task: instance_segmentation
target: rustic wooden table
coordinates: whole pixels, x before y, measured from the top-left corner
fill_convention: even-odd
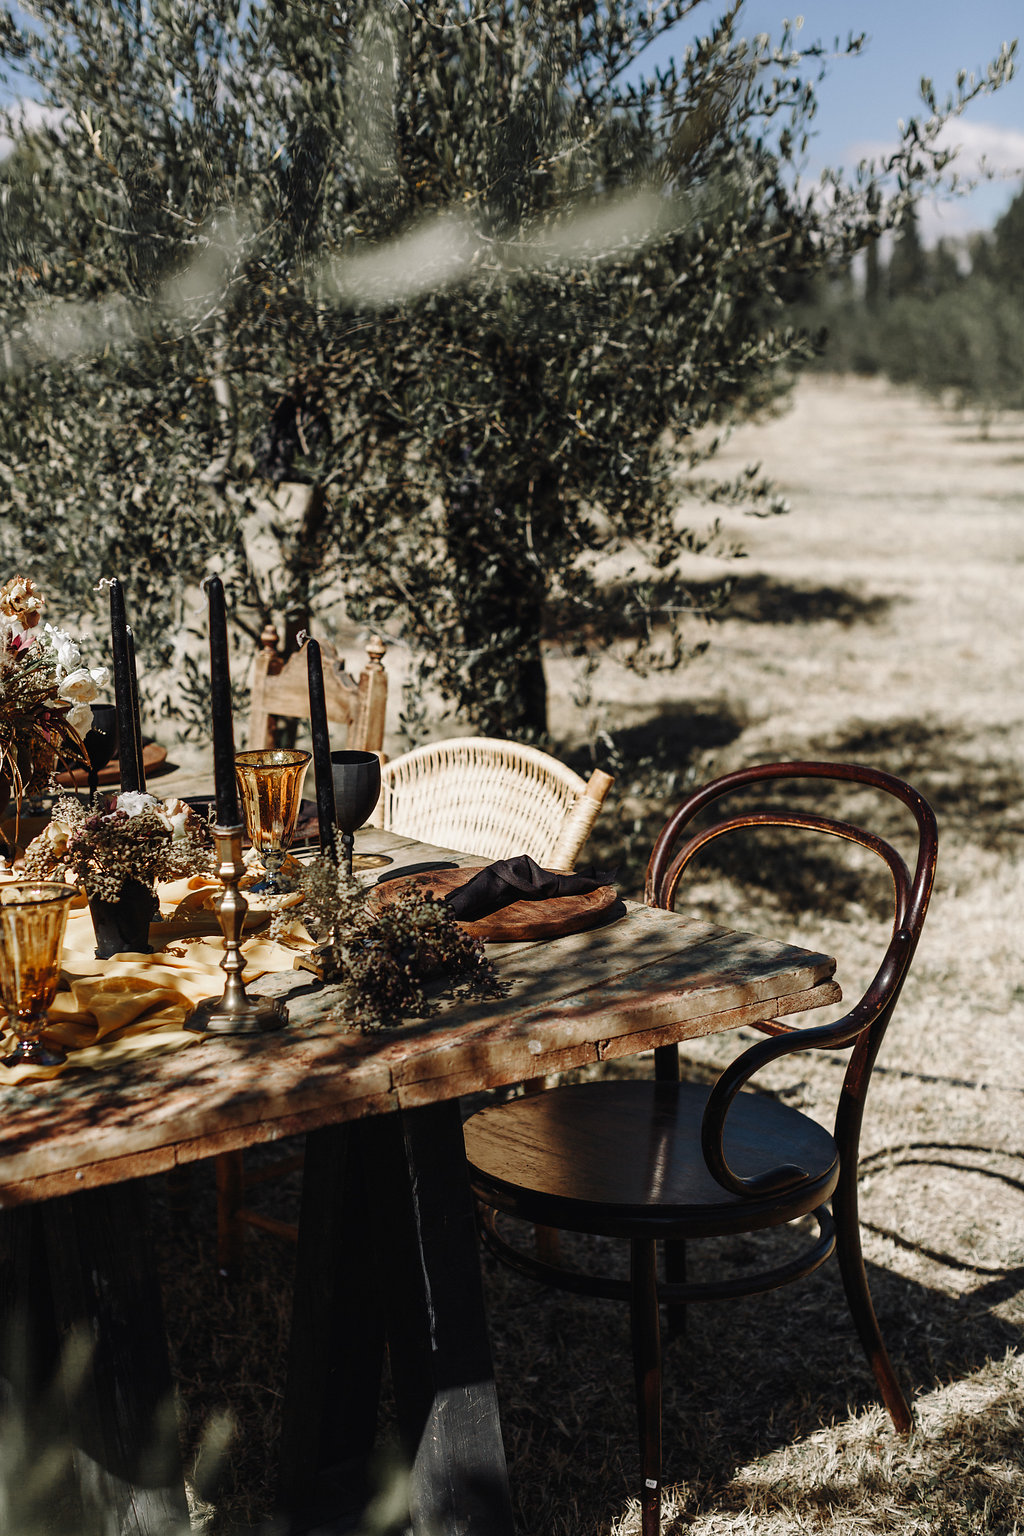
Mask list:
[[[838,999],[832,958],[654,909],[627,904],[599,929],[543,942],[487,946],[509,987],[501,999],[453,1007],[435,1019],[370,1036],[339,1032],[324,1014],[329,998],[302,972],[267,979],[268,989],[288,993],[290,1026],[279,1034],[197,1040],[195,1046],[102,1071],[73,1071],[46,1083],[0,1090],[0,1317],[30,1319],[2,1373],[31,1427],[61,1339],[86,1336],[93,1352],[74,1411],[77,1485],[97,1529],[142,1536],[187,1530],[180,1468],[148,1455],[154,1421],[171,1392],[157,1286],[144,1240],[141,1178],[228,1150],[308,1134],[282,1461],[282,1507],[294,1532],[323,1526],[351,1496],[372,1441],[381,1353],[386,1334],[402,1435],[412,1462],[411,1506],[414,1531],[505,1536],[512,1523],[482,1299],[473,1214],[464,1165],[458,1097],[717,1031],[763,1022]],[[466,859],[388,833],[361,833],[356,850],[390,855],[390,873]]]

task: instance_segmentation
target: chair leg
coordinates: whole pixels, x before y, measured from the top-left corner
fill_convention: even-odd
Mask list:
[[[656,1243],[652,1240],[634,1239],[631,1244],[630,1301],[631,1327],[642,1479],[643,1483],[641,1495],[642,1536],[659,1536],[662,1446],[661,1433],[661,1362]]]
[[[852,1172],[847,1176],[845,1166],[833,1197],[832,1208],[836,1231],[836,1254],[851,1315],[886,1408],[899,1434],[909,1434],[913,1425],[913,1415],[895,1373],[878,1324],[871,1296],[863,1259],[858,1211],[856,1176],[856,1158],[852,1157]]]
[[[217,1191],[218,1253],[218,1267],[221,1273],[231,1280],[237,1280],[241,1274],[244,1246],[244,1225],[238,1215],[244,1201],[244,1157],[242,1152],[234,1151],[217,1155],[214,1159]]]

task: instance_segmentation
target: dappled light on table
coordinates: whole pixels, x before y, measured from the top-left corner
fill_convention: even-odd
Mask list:
[[[167,945],[148,956],[128,954],[98,961],[92,922],[84,899],[77,896],[68,920],[63,952],[62,985],[49,1010],[48,1038],[68,1052],[67,1065],[0,1067],[0,1085],[47,1079],[75,1067],[101,1069],[146,1054],[178,1050],[203,1038],[182,1028],[198,1002],[223,989],[223,939],[205,930],[195,937],[183,937],[181,921],[174,923],[174,914],[191,898],[194,903],[220,887],[211,881],[182,880],[160,887],[162,913],[169,917]],[[300,922],[291,921],[286,944],[258,936],[245,940],[245,983],[269,972],[291,970],[296,956],[312,946]],[[6,1017],[2,1013],[5,1049],[15,1043]],[[160,923],[151,926],[151,942],[160,944]]]

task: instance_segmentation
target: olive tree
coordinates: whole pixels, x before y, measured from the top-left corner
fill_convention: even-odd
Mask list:
[[[431,680],[474,726],[491,733],[541,735],[547,719],[542,642],[554,635],[583,659],[615,644],[633,666],[678,664],[701,606],[679,577],[679,558],[716,540],[715,501],[773,504],[756,476],[721,485],[704,465],[718,427],[771,401],[811,351],[807,338],[786,323],[786,299],[809,278],[895,224],[915,192],[948,171],[936,141],[944,120],[1011,72],[1009,51],[942,104],[930,93],[889,160],[805,188],[798,175],[827,49],[742,34],[742,5],[693,0],[286,0],[240,7],[232,0],[80,0],[72,6],[27,3],[0,19],[0,58],[29,80],[47,115],[6,164],[0,198],[0,278],[6,322],[0,390],[0,497],[14,512],[0,528],[3,561],[41,564],[73,600],[88,604],[98,574],[130,574],[139,638],[159,665],[189,663],[187,592],[215,564],[232,586],[236,622],[252,636],[273,615],[291,636],[340,588],[351,615],[407,639]],[[266,517],[270,489],[305,484],[297,513]],[[677,50],[668,63],[644,63],[669,34]],[[273,543],[269,567],[254,556],[256,528]],[[689,496],[712,504],[680,509],[679,460]]]

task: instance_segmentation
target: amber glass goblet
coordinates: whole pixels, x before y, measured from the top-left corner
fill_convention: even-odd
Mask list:
[[[277,892],[280,888],[280,871],[294,834],[301,802],[304,778],[311,759],[310,752],[288,749],[268,749],[237,753],[235,759],[236,776],[248,835],[264,866],[264,878],[250,888],[254,891]]]
[[[62,1047],[43,1042],[48,1010],[57,991],[64,934],[70,905],[75,893],[71,887],[57,882],[34,881],[0,885],[0,990],[11,1028],[18,1037],[18,1046],[3,1059],[3,1066],[14,1067],[24,1064],[58,1066],[68,1059]]]

